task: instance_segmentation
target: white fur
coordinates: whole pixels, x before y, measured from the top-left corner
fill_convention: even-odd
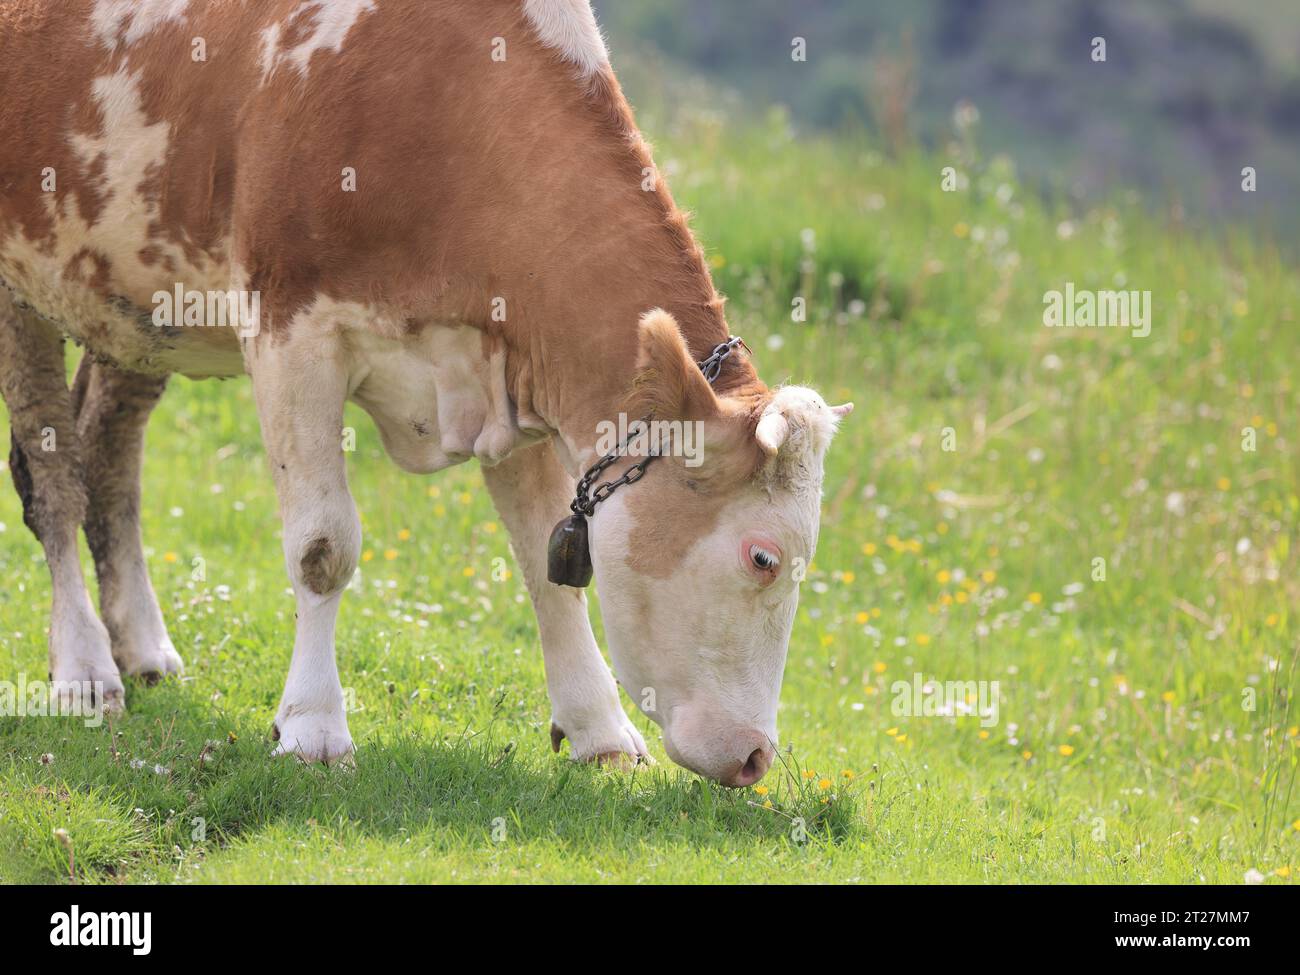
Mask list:
[[[608,64],[608,52],[588,0],[523,0],[524,12],[542,42],[561,53],[563,57],[576,65],[581,76],[587,77]]]
[[[54,229],[50,237],[32,242],[19,231],[9,235],[0,249],[0,278],[22,299],[77,338],[85,341],[89,329],[104,322],[109,342],[96,350],[130,367],[158,352],[130,314],[105,305],[102,294],[64,273],[76,255],[86,249],[103,255],[110,262],[113,293],[125,297],[138,309],[152,308],[151,296],[160,286],[160,261],[151,267],[140,260],[140,252],[150,245],[176,269],[166,273],[164,288],[178,280],[197,290],[221,290],[229,284],[225,260],[202,257],[193,263],[184,247],[150,231],[160,220],[158,200],[145,197],[139,189],[166,161],[172,133],[168,122],[149,122],[142,105],[139,74],[121,66],[115,73],[95,78],[91,94],[104,119],[101,136],[69,131],[68,139],[80,162],[80,172],[58,172],[59,181],[85,179],[98,159],[103,161],[103,207],[93,225],[85,219],[72,193],[56,208],[53,192],[42,196]],[[189,328],[170,357],[154,365],[192,375],[231,375],[240,372],[238,348],[232,330],[221,328]]]
[[[275,23],[261,31],[262,45],[260,62],[262,73],[262,84],[266,83],[279,66],[286,64],[304,77],[308,74],[309,64],[314,54],[319,51],[341,52],[347,35],[362,15],[375,9],[375,0],[304,0],[284,22],[289,23],[309,12],[313,22],[311,34],[293,47],[284,50],[280,46],[282,23]]]
[[[129,46],[142,39],[162,24],[183,19],[190,0],[97,0],[90,19],[96,38],[111,50],[118,46],[118,36],[125,26],[124,43]]]

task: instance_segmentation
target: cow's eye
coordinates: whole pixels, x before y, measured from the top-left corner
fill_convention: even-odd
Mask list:
[[[754,566],[762,572],[769,572],[775,569],[779,565],[779,560],[776,555],[757,545],[750,546],[750,558]]]

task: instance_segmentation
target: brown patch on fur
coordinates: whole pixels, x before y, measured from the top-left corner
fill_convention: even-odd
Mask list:
[[[321,536],[312,540],[308,545],[300,561],[300,567],[304,584],[316,595],[325,595],[336,591],[347,583],[351,568],[350,561],[343,553],[339,552],[327,537]]]

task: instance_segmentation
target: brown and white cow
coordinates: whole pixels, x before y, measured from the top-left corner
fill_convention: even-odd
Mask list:
[[[587,0],[0,0],[0,384],[12,422],[12,474],[53,576],[50,671],[56,681],[100,681],[106,704],[121,706],[123,676],[181,672],[147,573],[138,528],[143,427],[169,376],[250,376],[282,511],[284,551],[297,602],[295,648],[274,731],[283,752],[331,762],[352,752],[333,646],[336,613],[362,544],[339,437],[348,398],[373,416],[387,451],[402,468],[423,474],[478,457],[536,607],[553,715],[553,740],[584,760],[646,754],[591,632],[584,592],[546,581],[546,539],[572,498],[576,477],[598,458],[598,430],[622,413],[703,421],[703,464],[665,457],[595,510],[591,549],[613,663],[624,687],[659,726],[673,760],[731,786],[757,781],[773,758],[778,693],[797,599],[796,564],[811,559],[818,529],[823,453],[842,414],[806,388],[767,389],[742,354],[729,357],[712,387],[694,365],[729,334],[707,267],[633,123]],[[258,297],[256,319],[214,328],[156,314],[174,290]],[[78,565],[76,527],[83,524],[99,578],[101,624]],[[88,349],[69,391],[61,346],[66,334]]]

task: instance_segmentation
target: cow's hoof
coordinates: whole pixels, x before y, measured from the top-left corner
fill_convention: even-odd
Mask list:
[[[292,755],[307,763],[337,764],[346,767],[354,764],[354,748],[345,720],[329,717],[297,714],[284,718],[277,718],[272,727],[272,737],[277,743],[274,753],[276,757]]]
[[[86,716],[95,714],[102,708],[104,713],[116,715],[124,712],[124,686],[117,671],[91,665],[56,668],[50,676],[52,696],[57,705],[59,715]]]
[[[570,756],[577,761],[631,767],[640,764],[653,764],[641,734],[621,712],[616,718],[601,728],[587,728],[569,733],[553,720],[551,727],[551,740],[553,751],[559,752],[561,740],[568,738],[570,742]]]
[[[184,672],[183,661],[168,639],[155,643],[151,642],[147,649],[122,652],[115,647],[115,658],[124,676],[137,677],[152,686],[168,675],[174,674],[178,676]]]

